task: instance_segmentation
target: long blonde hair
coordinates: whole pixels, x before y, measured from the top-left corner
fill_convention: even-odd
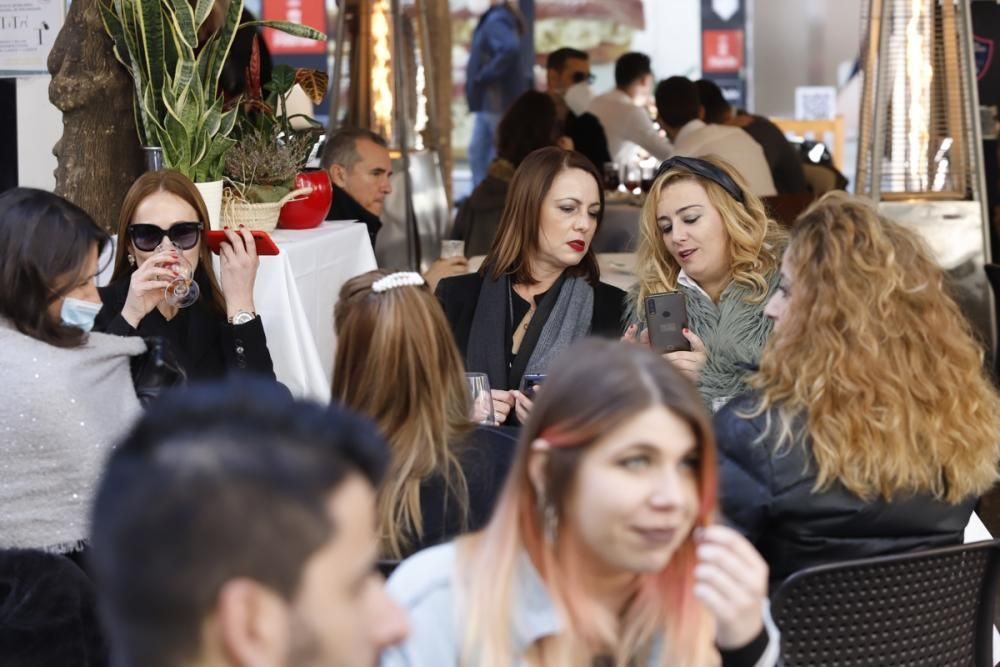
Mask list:
[[[420,500],[420,482],[438,473],[444,480],[460,511],[462,526],[468,522],[468,487],[454,447],[472,427],[468,415],[468,401],[462,361],[439,303],[425,286],[398,286],[380,293],[372,291],[372,283],[392,272],[376,269],[345,282],[335,309],[335,327],[338,338],[333,376],[332,397],[344,405],[372,418],[391,445],[392,458],[386,478],[379,491],[377,503],[384,557],[400,559],[424,531]]]
[[[838,481],[861,498],[891,498],[898,493],[927,492],[952,504],[985,491],[995,482],[1000,454],[1000,399],[983,370],[983,352],[962,312],[945,290],[945,276],[918,235],[879,215],[869,203],[842,193],[829,193],[805,212],[794,225],[786,257],[792,280],[786,312],[763,351],[760,369],[748,382],[762,394],[754,415],[776,407],[779,448],[807,434],[818,467],[817,491]]]
[[[644,318],[645,309],[640,306],[650,294],[676,291],[680,266],[666,248],[657,218],[657,210],[663,191],[668,187],[682,181],[694,181],[703,187],[712,206],[718,211],[728,237],[731,256],[731,273],[733,281],[749,289],[748,302],[759,303],[767,297],[771,278],[779,268],[781,253],[788,233],[768,216],[761,200],[751,192],[749,186],[736,169],[721,159],[714,157],[701,157],[703,161],[711,163],[728,174],[742,191],[745,203],[738,202],[718,184],[678,164],[655,179],[640,213],[640,232],[637,255],[638,290],[635,294],[634,311],[640,318]]]
[[[687,536],[662,571],[636,575],[634,594],[621,619],[610,616],[580,585],[582,567],[578,529],[570,522],[567,507],[584,454],[597,440],[651,406],[663,406],[685,421],[695,434],[700,463],[697,470],[698,509],[696,527],[711,523],[716,506],[716,466],[714,437],[702,402],[694,386],[651,350],[598,339],[583,339],[569,348],[553,367],[521,433],[518,452],[491,521],[482,532],[460,540],[457,575],[462,594],[465,633],[462,645],[462,664],[480,667],[507,667],[523,656],[512,655],[511,612],[521,558],[527,555],[564,619],[564,628],[558,636],[543,639],[531,648],[529,663],[539,667],[584,664],[583,658],[600,653],[612,653],[617,667],[646,660],[656,639],[664,640],[659,665],[703,665],[713,654],[713,624],[706,611],[693,596],[695,549],[693,532]],[[528,473],[532,441],[543,437],[551,446],[545,469],[545,502],[551,504],[560,523],[555,543],[546,537],[538,495]]]

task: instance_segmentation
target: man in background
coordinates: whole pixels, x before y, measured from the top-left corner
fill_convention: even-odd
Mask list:
[[[390,180],[393,171],[387,141],[377,133],[361,128],[342,128],[332,135],[324,145],[321,158],[321,167],[328,172],[333,186],[333,196],[327,220],[355,220],[366,224],[373,248],[382,223],[380,217],[383,211],[385,199],[392,191]]]
[[[564,47],[551,52],[548,56],[546,66],[547,88],[550,94],[562,102],[561,107],[565,107],[565,117],[563,121],[564,134],[572,140],[575,150],[589,158],[599,170],[611,159],[607,144],[607,138],[603,127],[597,117],[586,111],[593,97],[590,88],[594,76],[590,72],[589,54],[573,48]]]
[[[243,377],[238,383],[192,386],[161,399],[140,421],[111,456],[98,489],[91,528],[92,563],[115,664],[149,667],[192,666],[374,667],[382,649],[402,639],[408,631],[402,611],[387,597],[381,576],[375,571],[377,548],[375,493],[388,459],[387,448],[371,423],[337,408],[295,401],[276,384]]]
[[[608,149],[614,161],[623,164],[638,156],[640,147],[660,161],[674,154],[670,142],[660,134],[646,110],[652,90],[653,76],[649,57],[643,53],[631,52],[619,57],[615,65],[616,88],[594,99],[591,103],[588,110],[599,119],[607,136]]]
[[[751,191],[759,197],[776,195],[776,191],[767,161],[760,145],[741,129],[724,125],[708,124],[703,121],[704,112],[695,83],[686,77],[674,76],[660,82],[657,86],[655,94],[656,103],[661,122],[672,142],[677,155],[695,157],[715,155],[730,163],[748,183]]]
[[[725,98],[722,91],[716,83],[710,80],[703,79],[696,82],[701,104],[704,109],[703,120],[709,124],[728,125],[739,128],[748,134],[762,147],[771,172],[775,187],[779,194],[792,194],[805,193],[809,191],[800,155],[798,151],[775,124],[765,117],[734,109]]]

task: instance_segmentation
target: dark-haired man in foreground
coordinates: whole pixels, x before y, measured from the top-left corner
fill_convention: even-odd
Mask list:
[[[272,384],[244,378],[237,384],[193,387],[163,398],[137,425],[110,458],[96,497],[92,527],[92,562],[116,665],[159,667],[186,665],[372,667],[382,649],[402,639],[408,630],[402,612],[389,600],[376,570],[375,491],[387,459],[386,447],[369,422],[338,409],[295,401]]]

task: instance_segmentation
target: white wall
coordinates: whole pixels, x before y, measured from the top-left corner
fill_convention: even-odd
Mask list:
[[[48,97],[48,87],[51,77],[47,75],[21,77],[17,79],[17,135],[18,177],[20,186],[52,190],[55,186],[54,172],[57,162],[51,150],[62,135],[62,112],[50,103]]]
[[[700,78],[701,50],[701,14],[700,3],[696,0],[644,0],[646,30],[635,34],[631,49],[648,54],[651,59],[655,79],[660,80],[676,75],[685,76],[694,79]]]

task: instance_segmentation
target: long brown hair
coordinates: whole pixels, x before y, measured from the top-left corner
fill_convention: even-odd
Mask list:
[[[383,556],[398,558],[422,535],[423,519],[420,504],[420,482],[437,473],[442,477],[459,506],[463,525],[467,520],[469,491],[454,448],[471,427],[463,364],[441,306],[425,285],[395,287],[379,293],[372,290],[373,283],[392,272],[378,269],[353,278],[343,285],[335,311],[336,349],[332,388],[332,398],[374,420],[392,447],[392,461],[377,498]]]
[[[650,294],[676,290],[680,266],[667,249],[657,218],[657,210],[663,191],[677,182],[694,181],[703,187],[711,204],[719,213],[729,240],[732,280],[750,290],[748,298],[752,303],[759,303],[767,297],[772,279],[779,268],[781,254],[788,234],[768,215],[760,198],[752,193],[747,183],[735,168],[717,157],[707,156],[700,159],[710,162],[728,174],[743,192],[744,203],[739,203],[720,185],[680,165],[674,166],[655,180],[642,208],[640,216],[640,232],[637,254],[638,289],[635,298],[635,312],[643,319],[646,310],[640,306]]]
[[[929,493],[953,503],[984,492],[995,482],[1000,458],[1000,399],[983,370],[983,350],[958,306],[947,293],[944,274],[918,235],[881,215],[869,203],[842,193],[829,193],[807,210],[793,226],[786,258],[791,280],[786,311],[762,352],[760,371],[748,380],[762,394],[755,415],[775,406],[778,414],[769,426],[779,431],[779,449],[807,436],[818,467],[817,489],[823,489],[838,481],[861,498],[890,498],[899,493]]]
[[[581,664],[580,653],[594,653],[610,647],[618,666],[636,663],[659,635],[664,641],[659,664],[703,665],[712,651],[711,620],[693,597],[695,550],[694,534],[689,534],[661,572],[638,575],[635,594],[621,620],[610,617],[586,595],[579,584],[580,554],[568,544],[566,536],[574,531],[567,508],[583,455],[600,438],[650,407],[662,406],[686,422],[696,437],[699,462],[696,474],[699,498],[696,527],[710,524],[716,507],[716,469],[715,440],[703,403],[693,385],[648,348],[592,338],[576,342],[557,359],[521,433],[517,455],[494,514],[485,530],[460,542],[458,579],[467,589],[466,629],[462,650],[466,665],[474,654],[480,667],[512,665],[519,656],[510,655],[510,612],[519,555],[526,552],[569,625],[544,652],[546,657],[560,656],[553,664]],[[541,437],[552,445],[544,472],[546,501],[551,502],[559,518],[559,536],[554,543],[545,537],[538,496],[529,474],[532,443]]]
[[[128,259],[130,240],[127,229],[133,221],[137,208],[145,198],[157,192],[168,192],[181,198],[195,209],[203,226],[203,235],[209,224],[209,213],[198,189],[188,177],[176,170],[148,171],[138,178],[126,193],[119,217],[117,236],[117,245],[111,282],[128,281],[137,267],[129,265]],[[199,260],[196,278],[203,292],[209,292],[202,295],[213,309],[224,314],[226,310],[224,296],[215,276],[212,260],[212,254],[207,243],[199,240]]]
[[[481,273],[495,281],[509,273],[513,283],[530,285],[536,282],[531,273],[530,258],[538,250],[541,213],[543,203],[557,175],[566,169],[581,169],[593,177],[597,185],[600,201],[597,223],[598,230],[603,218],[605,202],[602,180],[592,162],[582,154],[552,146],[533,151],[521,163],[511,180],[496,236],[482,264]],[[593,285],[599,281],[600,274],[596,256],[591,245],[579,263],[567,269],[567,275],[584,277]]]

